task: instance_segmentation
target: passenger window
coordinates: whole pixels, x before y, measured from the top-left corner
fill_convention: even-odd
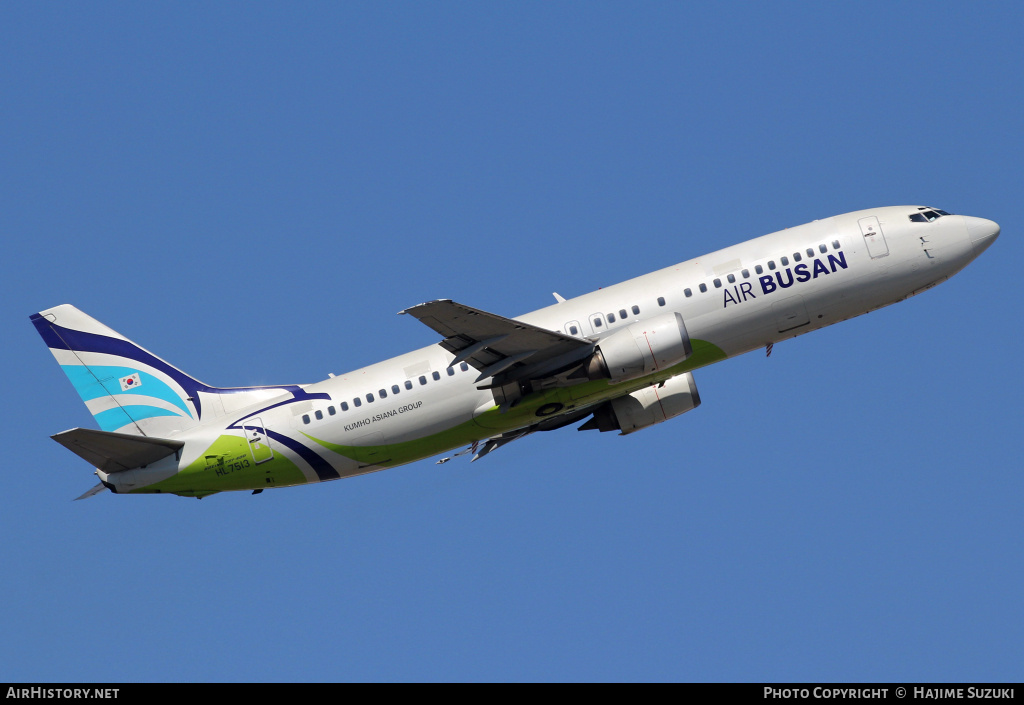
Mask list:
[[[760,265],[756,265],[755,268],[755,273],[759,275],[763,273],[763,267]]]
[[[427,381],[426,377],[421,375],[419,378],[419,382],[421,386],[426,385]]]
[[[361,398],[357,397],[353,399],[354,406],[357,407],[361,407],[362,403]]]
[[[387,398],[387,391],[384,389],[380,389],[378,393],[379,393],[379,397],[382,399]]]
[[[824,253],[828,252],[827,251],[827,246],[824,244],[820,244],[819,247],[819,252]]]
[[[659,297],[657,300],[658,305],[662,307],[666,305],[666,301],[665,301],[664,297]]]
[[[631,309],[634,315],[638,315],[640,314],[640,310],[638,306],[633,304],[632,309]]]
[[[311,422],[310,417],[308,414],[302,415],[302,419],[304,424],[308,424]]]
[[[578,330],[577,326],[573,325],[574,326],[570,326],[570,334],[574,336],[578,334]]]
[[[781,256],[781,262],[782,266],[786,266],[790,263],[787,257],[783,256],[782,258]]]
[[[342,401],[340,405],[342,411],[348,411],[348,406],[347,402]]]
[[[469,367],[468,363],[464,362],[460,363],[460,368],[463,372],[468,371]]]
[[[411,380],[406,380],[404,383],[406,390],[410,390],[413,388],[413,384]]]
[[[839,250],[838,249],[840,248],[840,244],[838,240],[834,240],[832,243],[833,249]]]
[[[706,283],[701,283],[699,286],[699,291],[700,289],[701,293],[706,293],[707,289]]]
[[[323,419],[323,414],[322,410],[319,410],[315,411],[315,417],[318,421]]]
[[[450,376],[454,376],[456,370],[452,367],[448,367],[447,370],[447,375]]]
[[[614,323],[616,319],[614,313],[611,313],[607,315],[607,319],[609,323],[610,324]]]
[[[692,296],[692,292],[690,288],[685,288],[684,291],[684,296],[686,297],[690,297]]]
[[[729,274],[727,277],[728,282],[731,283],[735,283],[735,277],[733,274]]]
[[[813,248],[807,248],[806,250],[806,254],[808,258],[813,258],[814,255]]]
[[[741,272],[742,276],[744,279],[749,278],[750,275],[749,270],[745,269],[744,268]]]
[[[718,277],[713,280],[713,286],[714,284],[715,288],[720,288],[721,286],[721,281]]]
[[[392,385],[391,389],[393,394],[397,394],[396,395],[400,393],[400,387],[396,384],[397,385]]]
[[[374,396],[372,393],[368,393],[364,396],[366,396],[367,403],[368,402],[372,403],[374,400]]]
[[[799,262],[802,258],[801,254],[797,252],[793,254],[794,261]]]
[[[600,328],[603,324],[603,320],[599,317],[595,317],[593,320],[593,325],[595,329]]]
[[[436,381],[440,380],[440,373],[436,371],[432,372],[432,377],[434,381]]]
[[[623,319],[627,318],[627,313],[625,309],[621,309],[619,312],[619,319]]]
[[[776,265],[774,261],[770,260],[768,263],[768,266],[769,270],[774,270],[776,269]]]
[[[332,405],[328,407],[328,414],[332,416],[336,415],[336,411],[335,407]]]

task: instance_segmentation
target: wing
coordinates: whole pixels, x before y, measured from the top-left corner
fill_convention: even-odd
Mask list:
[[[566,369],[572,369],[593,352],[595,343],[473,308],[448,300],[438,300],[417,305],[401,312],[411,315],[445,337],[440,346],[456,355],[451,365],[466,361],[480,372],[476,382],[492,379],[484,388],[491,388],[514,382],[548,380]]]

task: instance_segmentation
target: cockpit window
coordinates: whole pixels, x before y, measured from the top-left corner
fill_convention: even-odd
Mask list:
[[[950,215],[948,212],[936,209],[921,207],[918,213],[911,214],[909,218],[911,222],[932,222],[943,216]]]

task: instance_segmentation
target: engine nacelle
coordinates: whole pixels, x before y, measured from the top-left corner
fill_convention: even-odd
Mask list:
[[[690,356],[692,348],[682,317],[679,313],[666,313],[648,320],[632,324],[602,339],[584,367],[590,380],[608,379],[614,384],[639,378],[682,362]]]
[[[688,372],[671,378],[660,385],[654,385],[610,401],[596,411],[592,420],[582,426],[579,430],[597,429],[602,432],[619,430],[623,436],[678,416],[699,406],[701,402],[692,374]]]

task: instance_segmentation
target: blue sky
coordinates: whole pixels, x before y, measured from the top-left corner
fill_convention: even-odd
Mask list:
[[[0,217],[6,413],[0,681],[644,680],[707,681],[997,681],[1022,679],[1022,478],[1019,278],[1024,107],[1023,11],[1012,3],[521,3],[6,3],[0,6]],[[397,310],[444,297],[511,317],[576,295],[778,229],[861,208],[923,203],[1000,222],[1000,241],[953,280],[914,299],[804,337],[696,372],[703,405],[691,414],[628,437],[562,430],[510,444],[480,462],[421,463],[322,486],[194,499],[103,496],[72,504],[94,482],[88,466],[47,437],[92,420],[27,320],[29,313],[71,302],[198,378],[219,386],[311,382],[437,341],[436,334]]]

